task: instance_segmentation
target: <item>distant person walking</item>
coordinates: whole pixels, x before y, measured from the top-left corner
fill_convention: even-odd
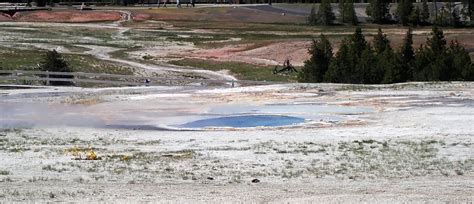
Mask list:
[[[168,0],[164,0],[163,3],[163,8],[166,8],[168,6],[166,5]],[[163,0],[158,0],[158,8],[160,8],[161,2]]]
[[[186,2],[186,7],[190,7],[189,6],[190,3],[192,7],[195,7],[194,0],[189,0],[187,1]]]

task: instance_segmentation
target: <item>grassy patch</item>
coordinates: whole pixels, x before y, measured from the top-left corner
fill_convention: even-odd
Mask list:
[[[74,71],[78,72],[101,73],[132,75],[135,71],[131,68],[99,60],[90,55],[63,54],[64,58],[68,61],[73,68]],[[36,69],[37,65],[42,61],[43,55],[42,50],[23,50],[12,48],[2,48],[0,51],[0,58],[2,59],[0,62],[0,69],[5,70],[32,70]]]
[[[393,177],[420,176],[441,174],[446,176],[451,175],[458,175],[472,170],[472,164],[473,160],[458,161],[454,162],[438,156],[439,145],[444,143],[435,140],[417,141],[403,141],[393,142],[387,141],[381,142],[373,140],[356,141],[350,142],[340,142],[334,155],[337,162],[329,167],[327,166],[319,166],[315,168],[319,173],[323,172],[326,174],[344,174],[354,178],[359,177],[374,176]]]
[[[276,81],[289,82],[296,81],[296,74],[292,74],[288,76],[280,75],[276,75],[272,73],[274,66],[261,66],[255,65],[239,62],[222,62],[209,60],[191,59],[183,59],[181,60],[171,61],[170,63],[175,65],[184,66],[188,66],[203,69],[215,71],[228,70],[239,79],[244,80],[269,81]]]

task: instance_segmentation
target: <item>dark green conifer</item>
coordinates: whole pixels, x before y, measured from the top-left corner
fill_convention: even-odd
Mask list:
[[[412,69],[415,58],[415,55],[413,47],[413,36],[412,31],[413,30],[409,29],[408,30],[405,37],[403,41],[403,44],[400,50],[400,53],[398,54],[400,58],[401,74],[401,81],[407,81],[412,80],[412,74],[413,76]]]
[[[429,25],[430,23],[430,15],[429,8],[427,2],[427,0],[423,0],[422,5],[422,9],[420,15],[420,21],[422,25]]]
[[[400,0],[398,3],[397,9],[397,13],[399,22],[400,23],[405,26],[407,26],[410,22],[410,17],[413,11],[413,4],[411,0]]]
[[[379,27],[376,37],[375,35],[373,41],[375,52],[378,54],[382,53],[385,49],[385,48],[390,47],[390,42],[387,37]]]
[[[369,3],[370,3],[366,10],[367,15],[371,17],[372,22],[378,24],[388,23],[391,19],[391,16],[389,10],[389,1],[385,0],[370,0]]]
[[[333,55],[332,51],[332,47],[330,43],[324,35],[321,35],[320,40],[313,40],[312,46],[309,50],[309,54],[312,55],[310,59],[306,61],[302,70],[299,75],[299,81],[304,82],[323,82],[324,76],[328,69]]]
[[[332,8],[330,4],[330,0],[322,0],[318,11],[316,17],[317,15],[317,19],[318,25],[332,25],[335,19],[335,16],[332,10]]]
[[[308,24],[311,25],[317,25],[317,21],[316,10],[315,6],[313,6],[308,17]]]

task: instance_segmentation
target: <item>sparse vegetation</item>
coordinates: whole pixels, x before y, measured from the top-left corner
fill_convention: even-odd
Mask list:
[[[4,170],[0,170],[0,175],[9,175],[12,173],[10,171]]]
[[[132,68],[103,61],[97,59],[90,55],[62,54],[63,58],[68,61],[70,66],[74,72],[106,73],[115,74],[119,74],[130,75],[134,73],[134,69]],[[42,58],[41,52],[45,50],[24,50],[12,48],[1,47],[0,52],[0,56],[2,59],[0,62],[0,69],[7,70],[35,70],[39,62],[41,62]]]
[[[288,76],[276,75],[271,72],[275,68],[272,66],[259,66],[245,63],[237,62],[224,62],[208,60],[192,59],[184,59],[182,60],[172,61],[169,63],[182,66],[187,66],[204,69],[217,71],[228,70],[238,78],[244,80],[255,80],[260,81],[264,80],[269,81],[296,81],[296,72]]]

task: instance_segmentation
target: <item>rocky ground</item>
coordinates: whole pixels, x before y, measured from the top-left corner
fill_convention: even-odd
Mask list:
[[[0,199],[7,201],[161,201],[184,202],[207,201],[307,202],[403,202],[407,201],[426,202],[470,202],[474,192],[473,161],[473,83],[448,83],[413,83],[383,86],[367,86],[322,84],[277,85],[226,89],[162,88],[158,87],[87,89],[73,88],[1,90],[2,106],[12,111],[1,110],[7,116],[1,121],[3,125],[14,120],[29,127],[12,127],[2,130],[0,136]],[[281,114],[307,118],[306,122],[292,126],[243,128],[207,128],[196,131],[170,131],[159,127],[211,115],[217,116],[241,114],[245,106],[250,106],[257,112],[263,114]],[[91,150],[98,156],[100,160],[84,160]],[[121,126],[111,126],[120,122]]]

